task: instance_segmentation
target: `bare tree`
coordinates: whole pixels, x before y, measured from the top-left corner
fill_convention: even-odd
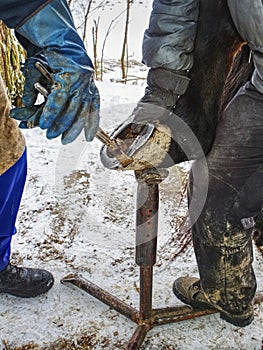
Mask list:
[[[72,8],[72,14],[73,14],[76,21],[77,27],[78,30],[82,33],[81,35],[84,42],[85,42],[87,38],[88,24],[88,18],[89,20],[91,14],[107,5],[108,5],[109,1],[105,0],[98,1],[94,0],[68,0]]]
[[[82,38],[85,43],[87,36],[87,24],[88,20],[91,7],[92,3],[92,0],[90,0],[89,2],[88,0],[88,4],[87,6],[84,10],[84,14],[83,29],[83,38]]]
[[[101,53],[101,59],[100,64],[101,74],[100,79],[102,82],[103,78],[103,70],[104,52],[105,48],[107,39],[113,27],[113,25],[118,19],[126,10],[124,10],[113,19],[111,21],[104,38]]]
[[[93,60],[94,65],[94,69],[95,79],[98,79],[98,71],[99,69],[98,64],[99,66],[98,59],[97,49],[98,41],[98,34],[100,18],[99,16],[98,19],[93,22],[94,24],[92,28],[93,46],[94,60]]]
[[[127,51],[128,45],[128,31],[130,19],[130,11],[133,0],[126,0],[126,18],[125,23],[124,36],[122,49],[121,60],[122,80],[125,82],[127,78],[128,64],[128,49]]]
[[[113,27],[113,25],[122,14],[126,13],[125,23],[124,28],[124,35],[120,60],[122,76],[122,81],[127,82],[128,66],[129,62],[128,45],[128,32],[130,21],[131,9],[131,5],[137,0],[126,0],[125,9],[111,21],[107,30],[102,44],[101,55],[100,62],[98,58],[99,37],[98,33],[100,20],[94,20],[92,28],[93,48],[95,73],[95,77],[98,77],[99,63],[100,65],[100,79],[103,80],[103,74],[104,54],[105,50],[106,42],[111,31]],[[114,2],[107,0],[68,0],[68,4],[72,6],[72,12],[74,13],[78,29],[81,33],[82,38],[85,44],[87,39],[88,31],[88,21],[91,15],[94,15],[94,12],[107,6],[114,6]]]

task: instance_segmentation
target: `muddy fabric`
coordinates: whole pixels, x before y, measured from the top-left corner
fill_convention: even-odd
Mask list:
[[[232,313],[245,313],[252,301],[256,291],[256,280],[253,269],[252,235],[254,223],[254,217],[258,216],[263,206],[263,192],[262,188],[263,178],[263,120],[262,116],[263,104],[263,5],[261,0],[250,2],[243,0],[229,0],[228,4],[233,20],[240,35],[247,43],[251,49],[255,70],[250,83],[245,84],[226,108],[218,125],[214,145],[207,159],[209,175],[209,184],[207,198],[203,211],[192,229],[194,247],[200,275],[202,287],[211,302]],[[192,193],[195,178],[191,177],[190,187]]]
[[[189,70],[193,64],[193,54],[196,31],[196,26],[199,10],[199,0],[185,0],[181,1],[175,0],[154,0],[148,28],[144,34],[142,50],[143,52],[143,61],[148,67],[155,68],[161,67],[173,70]]]
[[[254,222],[253,218],[260,213],[263,205],[263,192],[262,188],[263,178],[263,120],[262,116],[263,104],[263,96],[248,82],[236,95],[223,113],[222,119],[218,124],[215,141],[212,150],[207,158],[209,174],[209,184],[206,202],[202,212],[192,229],[194,247],[200,274],[202,288],[211,302],[233,313],[244,313],[253,299],[256,288],[256,281],[252,266],[253,257],[252,248],[252,233]],[[190,187],[191,194],[196,183],[191,175]]]
[[[9,113],[11,106],[6,93],[2,78],[0,76],[0,175],[7,171],[22,155],[25,149],[25,140],[15,121],[9,117]]]
[[[253,234],[253,238],[255,242],[255,243],[258,247],[262,247],[260,248],[262,251],[263,243],[263,209],[260,214],[255,217],[255,224]]]

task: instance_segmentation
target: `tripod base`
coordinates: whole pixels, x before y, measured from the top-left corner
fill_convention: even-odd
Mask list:
[[[70,274],[62,279],[60,283],[70,283],[80,288],[126,317],[136,323],[137,327],[125,349],[126,350],[139,350],[148,332],[155,327],[161,325],[178,322],[198,317],[217,313],[218,311],[214,309],[193,309],[188,306],[182,306],[162,308],[154,309],[150,310],[149,317],[145,319],[141,314],[142,310],[137,310],[98,286],[94,284],[79,274]],[[263,292],[256,294],[255,303],[259,303],[263,302]],[[141,289],[139,293],[144,293]]]
[[[137,324],[137,328],[124,350],[139,350],[147,334],[153,327],[181,321],[215,313],[219,311],[212,309],[193,309],[187,305],[181,306],[156,309],[152,309],[153,272],[153,268],[156,263],[157,247],[158,225],[159,197],[159,185],[168,175],[167,169],[147,169],[143,171],[136,171],[135,173],[138,184],[137,189],[136,218],[136,237],[135,262],[140,269],[140,302],[138,310],[125,303],[108,292],[89,281],[79,274],[71,274],[65,277],[60,281],[63,283],[70,283],[82,289],[105,304],[114,309]],[[258,303],[263,301],[263,293],[257,295],[255,302]]]

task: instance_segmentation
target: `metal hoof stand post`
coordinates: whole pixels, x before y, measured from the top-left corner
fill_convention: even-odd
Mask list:
[[[164,169],[149,169],[151,170],[137,171],[135,173],[138,184],[137,190],[136,227],[136,253],[135,260],[140,269],[140,301],[139,310],[132,307],[103,289],[89,281],[79,274],[72,274],[65,277],[60,281],[63,283],[69,282],[82,289],[91,295],[117,311],[137,324],[136,330],[125,348],[127,350],[139,350],[147,334],[152,328],[157,326],[181,321],[218,312],[212,309],[207,310],[193,309],[187,306],[171,307],[156,309],[152,309],[153,271],[153,267],[156,262],[157,234],[159,199],[159,184],[168,176],[168,171]],[[255,301],[259,303],[263,301],[263,294],[258,294]]]

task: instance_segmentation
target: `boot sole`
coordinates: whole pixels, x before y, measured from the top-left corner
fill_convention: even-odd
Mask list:
[[[220,318],[229,323],[235,326],[240,327],[245,327],[249,325],[253,322],[254,318],[254,316],[253,314],[244,319],[236,318],[226,313],[222,312],[220,312]]]
[[[17,292],[13,290],[1,289],[0,288],[0,293],[4,293],[12,295],[17,297],[26,298],[36,297],[36,296],[44,294],[49,291],[52,287],[54,283],[54,281],[50,281],[50,282],[41,288],[26,292],[27,291],[20,292],[22,291]]]

